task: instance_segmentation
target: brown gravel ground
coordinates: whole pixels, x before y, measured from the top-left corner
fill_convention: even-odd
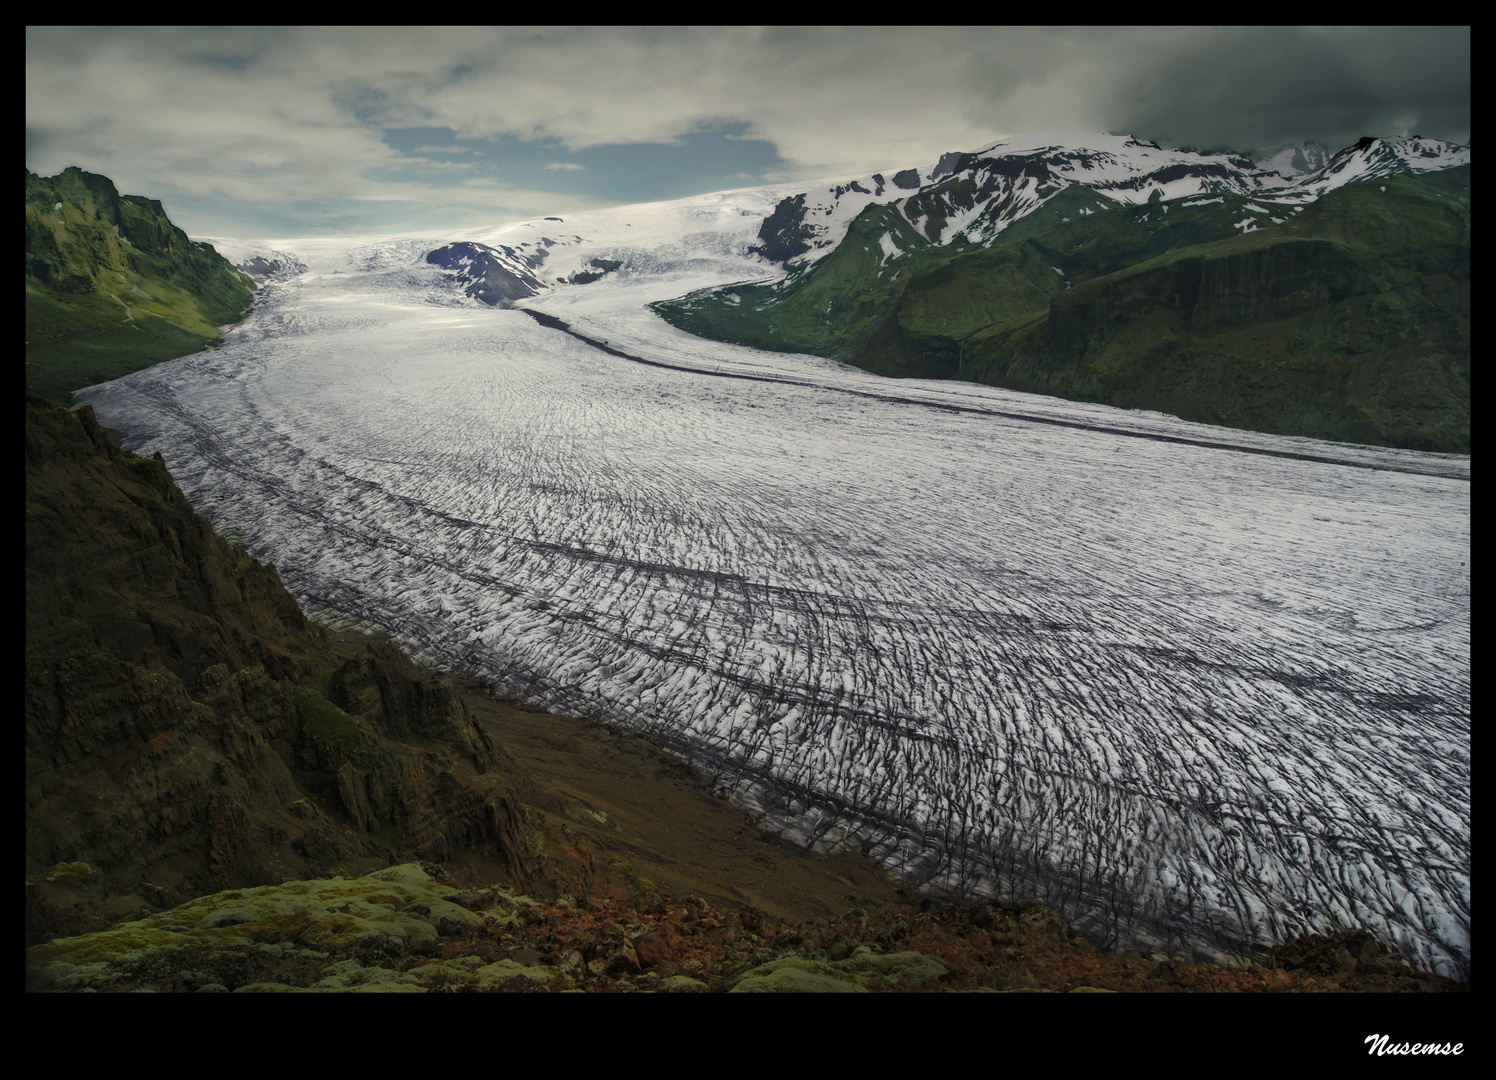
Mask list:
[[[1083,987],[1127,993],[1449,993],[1467,989],[1442,977],[1413,971],[1358,931],[1331,938],[1306,938],[1263,953],[1236,969],[1177,960],[1154,961],[1136,953],[1106,954],[1067,932],[1060,918],[1044,907],[1008,908],[988,903],[924,913],[905,906],[851,910],[838,917],[793,923],[768,916],[751,905],[722,909],[696,897],[639,896],[626,900],[548,902],[529,911],[522,926],[491,929],[488,936],[450,944],[439,959],[476,955],[488,963],[507,958],[523,964],[566,965],[566,954],[574,951],[591,970],[577,968],[575,976],[550,988],[622,993],[649,989],[673,975],[686,975],[703,983],[707,991],[725,990],[737,972],[790,954],[838,961],[863,944],[882,954],[911,950],[941,959],[949,973],[938,981],[893,987],[899,992],[944,992],[986,989],[1021,992],[1069,992]]]
[[[1412,969],[1361,930],[1302,938],[1227,966],[1097,950],[1048,909],[984,903],[928,910],[872,861],[855,853],[822,860],[767,833],[756,820],[711,793],[702,776],[643,738],[541,711],[512,696],[496,696],[477,680],[454,678],[471,711],[538,782],[530,811],[546,837],[547,879],[526,884],[541,902],[522,924],[450,946],[444,958],[466,955],[553,964],[569,954],[583,957],[575,978],[552,988],[609,992],[645,989],[652,981],[684,974],[717,991],[737,971],[791,953],[839,960],[864,943],[881,952],[914,950],[940,958],[950,973],[937,984],[900,989],[932,991],[990,989],[1061,993],[1085,986],[1126,993],[1443,993],[1468,991],[1468,985]],[[488,884],[515,885],[496,863],[474,856],[461,864],[434,868],[443,879],[478,896]],[[339,634],[348,648],[361,648],[360,635]]]

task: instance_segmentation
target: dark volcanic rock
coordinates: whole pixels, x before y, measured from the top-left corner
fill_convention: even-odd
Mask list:
[[[759,234],[761,245],[752,249],[773,262],[784,262],[809,250],[815,234],[814,228],[805,223],[805,194],[799,194],[782,200],[771,215],[762,222]]]
[[[239,269],[259,283],[283,277],[293,277],[306,271],[305,264],[291,256],[267,258],[262,255],[257,255],[237,265]]]
[[[538,265],[544,254],[527,257],[508,247],[497,249],[479,243],[459,242],[437,249],[428,254],[426,261],[449,271],[464,288],[465,293],[491,306],[499,306],[534,295],[541,289],[541,284],[531,271]]]

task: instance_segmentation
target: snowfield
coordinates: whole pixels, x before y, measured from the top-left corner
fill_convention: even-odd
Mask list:
[[[435,239],[275,241],[307,266],[265,285],[253,313],[221,349],[150,369],[80,394],[138,453],[162,452],[182,489],[219,530],[240,529],[311,614],[383,627],[426,662],[516,685],[550,708],[646,732],[706,769],[721,789],[818,852],[861,847],[930,895],[1048,901],[1100,944],[1218,954],[1312,930],[1363,924],[1421,966],[1468,978],[1470,914],[1470,459],[1257,435],[959,383],[887,381],[819,358],[764,353],[689,337],[650,314],[646,302],[775,271],[743,254],[772,198],[762,208],[702,202],[698,229],[665,245],[643,215],[609,211],[603,242],[555,243],[539,275],[551,283],[595,254],[625,262],[599,282],[550,290],[512,310],[480,306],[423,259]],[[526,225],[458,239],[519,244]]]

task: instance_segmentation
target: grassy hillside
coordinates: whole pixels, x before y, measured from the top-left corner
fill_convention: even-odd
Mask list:
[[[26,223],[26,388],[60,404],[68,404],[73,390],[218,344],[220,326],[242,320],[252,301],[254,284],[208,245],[194,242],[168,220],[159,202],[136,196],[121,196],[107,178],[72,168],[50,179],[27,173]]]
[[[825,259],[773,286],[742,286],[698,293],[655,306],[663,317],[691,333],[762,347],[830,356],[887,375],[959,378],[1076,399],[1170,412],[1189,419],[1275,432],[1442,451],[1469,452],[1470,167],[1349,185],[1297,212],[1231,194],[1120,206],[1086,188],[1068,188],[984,249],[957,237],[949,245],[932,245],[887,205],[871,207],[855,221],[845,241]]]

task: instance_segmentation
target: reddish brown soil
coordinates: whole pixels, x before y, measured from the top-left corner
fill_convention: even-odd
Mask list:
[[[620,981],[685,973],[717,990],[732,973],[790,952],[838,959],[864,943],[881,952],[911,949],[941,958],[951,973],[935,988],[1067,991],[1083,985],[1122,992],[1451,992],[1468,988],[1436,975],[1414,971],[1361,931],[1298,940],[1231,967],[1100,951],[1068,930],[1052,911],[986,903],[921,912],[919,899],[888,878],[879,865],[858,854],[821,860],[767,833],[757,821],[713,794],[690,768],[642,738],[615,733],[600,725],[545,713],[514,699],[495,698],[477,681],[457,679],[469,708],[534,776],[540,793],[529,809],[547,839],[547,881],[531,893],[550,894],[525,925],[460,945],[449,953],[552,963],[569,949],[606,962],[607,974],[584,973],[570,985],[591,990],[622,989]],[[463,865],[442,868],[452,883],[469,889],[507,880],[497,865],[477,856]]]

